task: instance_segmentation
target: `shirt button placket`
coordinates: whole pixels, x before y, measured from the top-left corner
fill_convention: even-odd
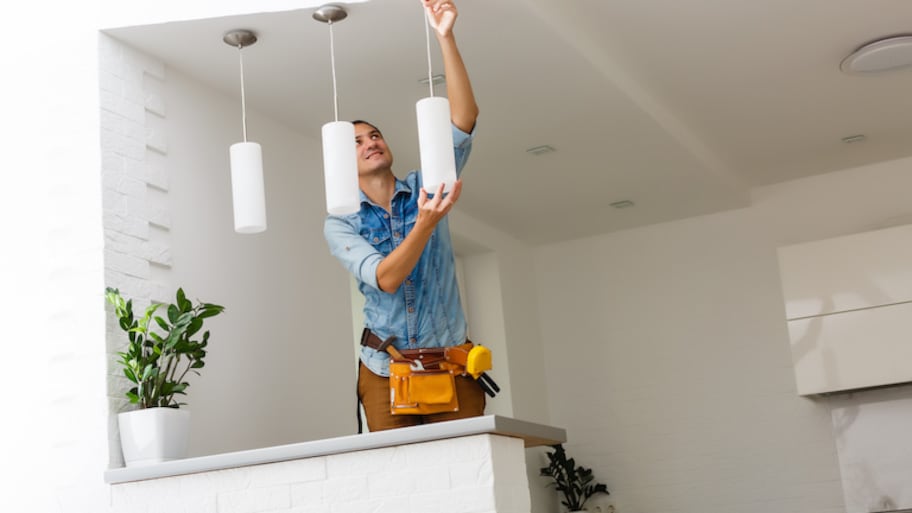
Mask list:
[[[409,346],[413,348],[417,347],[417,317],[415,314],[415,294],[414,283],[408,276],[403,284],[406,307],[406,330],[407,330]],[[401,238],[404,226],[404,216],[400,215],[393,215],[390,221],[390,229],[394,248],[399,246],[402,241]]]
[[[406,308],[407,328],[409,336],[409,342],[411,347],[416,347],[417,341],[417,318],[415,306],[415,290],[414,285],[411,279],[407,278],[404,284]]]

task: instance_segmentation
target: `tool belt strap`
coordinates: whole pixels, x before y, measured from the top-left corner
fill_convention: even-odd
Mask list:
[[[439,363],[446,362],[452,363],[465,367],[469,351],[475,345],[468,340],[466,343],[449,347],[435,348],[402,349],[398,352],[409,362],[419,361],[428,369],[439,367]],[[394,341],[395,337],[383,340],[366,327],[362,332],[361,345],[380,351],[385,351]],[[393,361],[400,361],[394,358]]]
[[[364,328],[361,339],[361,345],[379,351],[385,351],[385,349],[394,339],[394,337],[386,341],[380,338],[369,329],[368,328]]]

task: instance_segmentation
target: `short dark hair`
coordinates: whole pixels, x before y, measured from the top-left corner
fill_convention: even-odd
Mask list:
[[[357,119],[350,122],[354,125],[361,124],[365,124],[371,127],[375,130],[382,135],[382,133],[380,129],[376,127],[376,125],[364,120]]]

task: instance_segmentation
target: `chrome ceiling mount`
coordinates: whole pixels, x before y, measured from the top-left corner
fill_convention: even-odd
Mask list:
[[[236,48],[249,46],[257,42],[257,37],[252,31],[243,29],[228,31],[223,37],[224,42],[229,45]]]
[[[313,18],[318,21],[326,23],[333,23],[344,20],[347,16],[347,11],[341,6],[333,4],[328,4],[318,8],[313,14]]]

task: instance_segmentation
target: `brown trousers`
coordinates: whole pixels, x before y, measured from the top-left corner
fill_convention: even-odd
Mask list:
[[[447,412],[428,415],[391,415],[390,410],[390,391],[389,378],[376,375],[367,368],[364,364],[360,363],[358,382],[358,395],[364,408],[368,428],[371,432],[472,417],[483,415],[486,401],[484,392],[473,378],[466,376],[457,376],[455,380],[459,407],[459,412]]]

